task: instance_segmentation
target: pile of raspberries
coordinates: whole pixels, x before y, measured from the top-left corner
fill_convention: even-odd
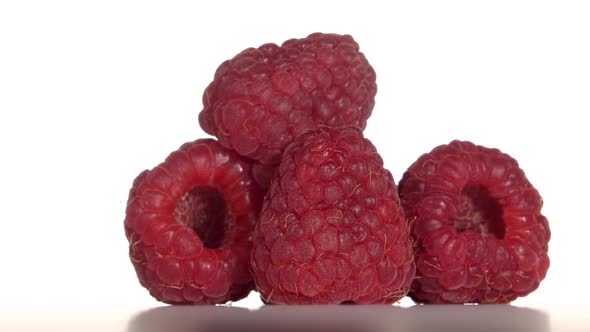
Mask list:
[[[126,208],[125,231],[129,244],[129,255],[140,283],[158,300],[170,304],[218,304],[242,299],[255,289],[267,304],[384,304],[396,302],[407,295],[418,303],[508,303],[537,289],[549,268],[548,247],[550,232],[547,220],[541,213],[542,199],[514,158],[498,150],[456,140],[422,155],[407,170],[397,186],[375,147],[362,133],[373,110],[377,89],[375,72],[351,35],[315,33],[304,38],[247,49],[220,65],[204,94],[199,120],[202,130],[216,137],[187,142],[155,168],[143,171],[133,182]]]

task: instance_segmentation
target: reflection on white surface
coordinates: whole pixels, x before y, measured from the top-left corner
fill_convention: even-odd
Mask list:
[[[550,331],[549,316],[540,310],[503,305],[469,306],[442,305],[416,306],[408,308],[389,306],[341,306],[265,306],[255,311],[234,307],[210,307],[188,306],[162,307],[143,312],[132,318],[129,323],[127,332],[194,331],[310,331],[340,331],[344,332],[395,331],[481,331],[485,332],[498,331],[519,331],[546,332]]]

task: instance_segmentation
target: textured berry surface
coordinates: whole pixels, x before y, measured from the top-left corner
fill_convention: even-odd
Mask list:
[[[358,45],[350,35],[323,34],[317,33],[302,39],[291,39],[279,46],[275,44],[265,44],[258,48],[249,48],[221,64],[203,96],[204,107],[199,116],[199,122],[204,131],[217,137],[224,146],[232,148],[240,154],[267,164],[278,164],[284,147],[300,134],[319,125],[338,126],[351,125],[364,128],[373,108],[377,88],[375,72],[359,49]]]
[[[268,190],[271,181],[274,174],[278,169],[278,165],[266,165],[259,162],[254,162],[252,166],[252,175],[258,185],[262,189],[266,192]]]
[[[130,245],[129,255],[141,284],[158,300],[172,304],[194,304],[223,303],[229,300],[236,301],[246,296],[253,289],[253,283],[249,270],[252,232],[263,198],[251,175],[251,162],[224,148],[212,139],[201,139],[184,145],[168,156],[164,162],[151,170],[142,172],[135,180],[130,193],[126,211],[125,232]]]
[[[383,167],[383,162],[372,143],[363,137],[361,129],[355,127],[335,128],[321,127],[300,136],[286,148],[283,158],[264,201],[260,219],[256,226],[254,246],[252,252],[252,269],[258,290],[266,303],[287,304],[391,303],[397,301],[407,293],[415,271],[408,227],[403,215],[392,174]]]
[[[427,303],[506,303],[534,291],[545,277],[549,266],[548,247],[550,232],[547,220],[541,213],[542,199],[513,158],[497,150],[475,145],[469,142],[454,141],[447,145],[442,145],[423,155],[407,170],[399,184],[400,198],[407,218],[412,225],[411,232],[416,244],[417,277],[412,286],[411,296],[415,301]]]

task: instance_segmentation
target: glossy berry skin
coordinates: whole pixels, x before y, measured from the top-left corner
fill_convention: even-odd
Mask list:
[[[322,127],[301,135],[287,147],[264,202],[260,219],[256,226],[252,260],[252,270],[258,290],[265,303],[286,304],[393,303],[406,295],[413,277],[415,269],[408,227],[403,215],[392,174],[383,167],[383,162],[372,143],[363,137],[361,129],[354,127],[337,128]]]
[[[316,128],[320,125],[336,126],[353,125],[363,129],[373,109],[375,96],[377,89],[375,72],[351,36],[316,33],[302,39],[291,39],[279,46],[275,44],[266,44],[256,48],[248,48],[231,59],[222,63],[216,71],[214,79],[207,88],[203,96],[204,107],[199,116],[200,127],[206,132],[217,137],[221,144],[236,151],[240,154],[268,165],[278,165],[283,148],[304,131]]]
[[[550,232],[547,220],[541,213],[542,198],[528,180],[515,159],[497,150],[476,145],[470,142],[454,141],[447,145],[442,145],[423,155],[407,170],[399,184],[400,198],[406,215],[412,226],[411,231],[416,244],[417,277],[412,286],[411,296],[416,302],[431,303],[507,303],[533,292],[545,277],[549,266],[548,247]]]
[[[239,300],[247,295],[253,288],[253,282],[249,272],[252,232],[262,201],[262,195],[251,175],[251,162],[224,148],[213,139],[200,139],[183,145],[176,151],[170,154],[163,163],[151,170],[142,172],[135,180],[130,192],[126,210],[125,232],[130,245],[129,256],[137,274],[139,281],[157,300],[172,304],[213,304]]]

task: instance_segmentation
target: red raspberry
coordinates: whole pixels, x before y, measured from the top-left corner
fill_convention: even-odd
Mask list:
[[[269,188],[272,178],[278,167],[275,165],[266,165],[259,162],[254,162],[252,166],[252,175],[259,187],[265,191]]]
[[[252,258],[252,269],[257,287],[266,303],[285,304],[391,303],[403,297],[409,289],[415,269],[407,224],[403,216],[392,174],[383,167],[383,162],[372,143],[363,137],[361,129],[355,127],[335,128],[321,127],[300,136],[287,147],[280,165],[265,199],[260,219],[256,227]]]
[[[224,146],[234,149],[240,154],[267,164],[278,164],[284,147],[300,134],[321,124],[331,126],[353,125],[363,129],[373,109],[376,90],[376,74],[352,37],[348,35],[325,34],[315,33],[303,39],[291,39],[279,46],[275,44],[266,44],[257,48],[249,48],[221,64],[203,96],[204,107],[199,116],[199,122],[204,131],[217,137]]]
[[[497,150],[475,145],[470,142],[454,141],[447,145],[442,145],[423,155],[406,171],[399,185],[401,202],[407,217],[412,223],[412,235],[417,242],[416,255],[417,277],[412,286],[411,296],[415,301],[427,303],[506,303],[530,293],[536,289],[544,278],[549,267],[548,246],[550,231],[547,220],[541,213],[542,200],[538,192],[529,182],[515,159]]]
[[[168,156],[166,160],[152,170],[142,172],[136,179],[130,192],[126,211],[125,230],[130,246],[129,255],[141,284],[149,290],[151,295],[161,301],[172,304],[191,304],[222,303],[230,300],[235,301],[246,296],[254,286],[249,270],[251,243],[251,234],[262,200],[262,195],[251,176],[251,163],[228,150],[212,139],[201,139],[191,143],[187,143]]]

